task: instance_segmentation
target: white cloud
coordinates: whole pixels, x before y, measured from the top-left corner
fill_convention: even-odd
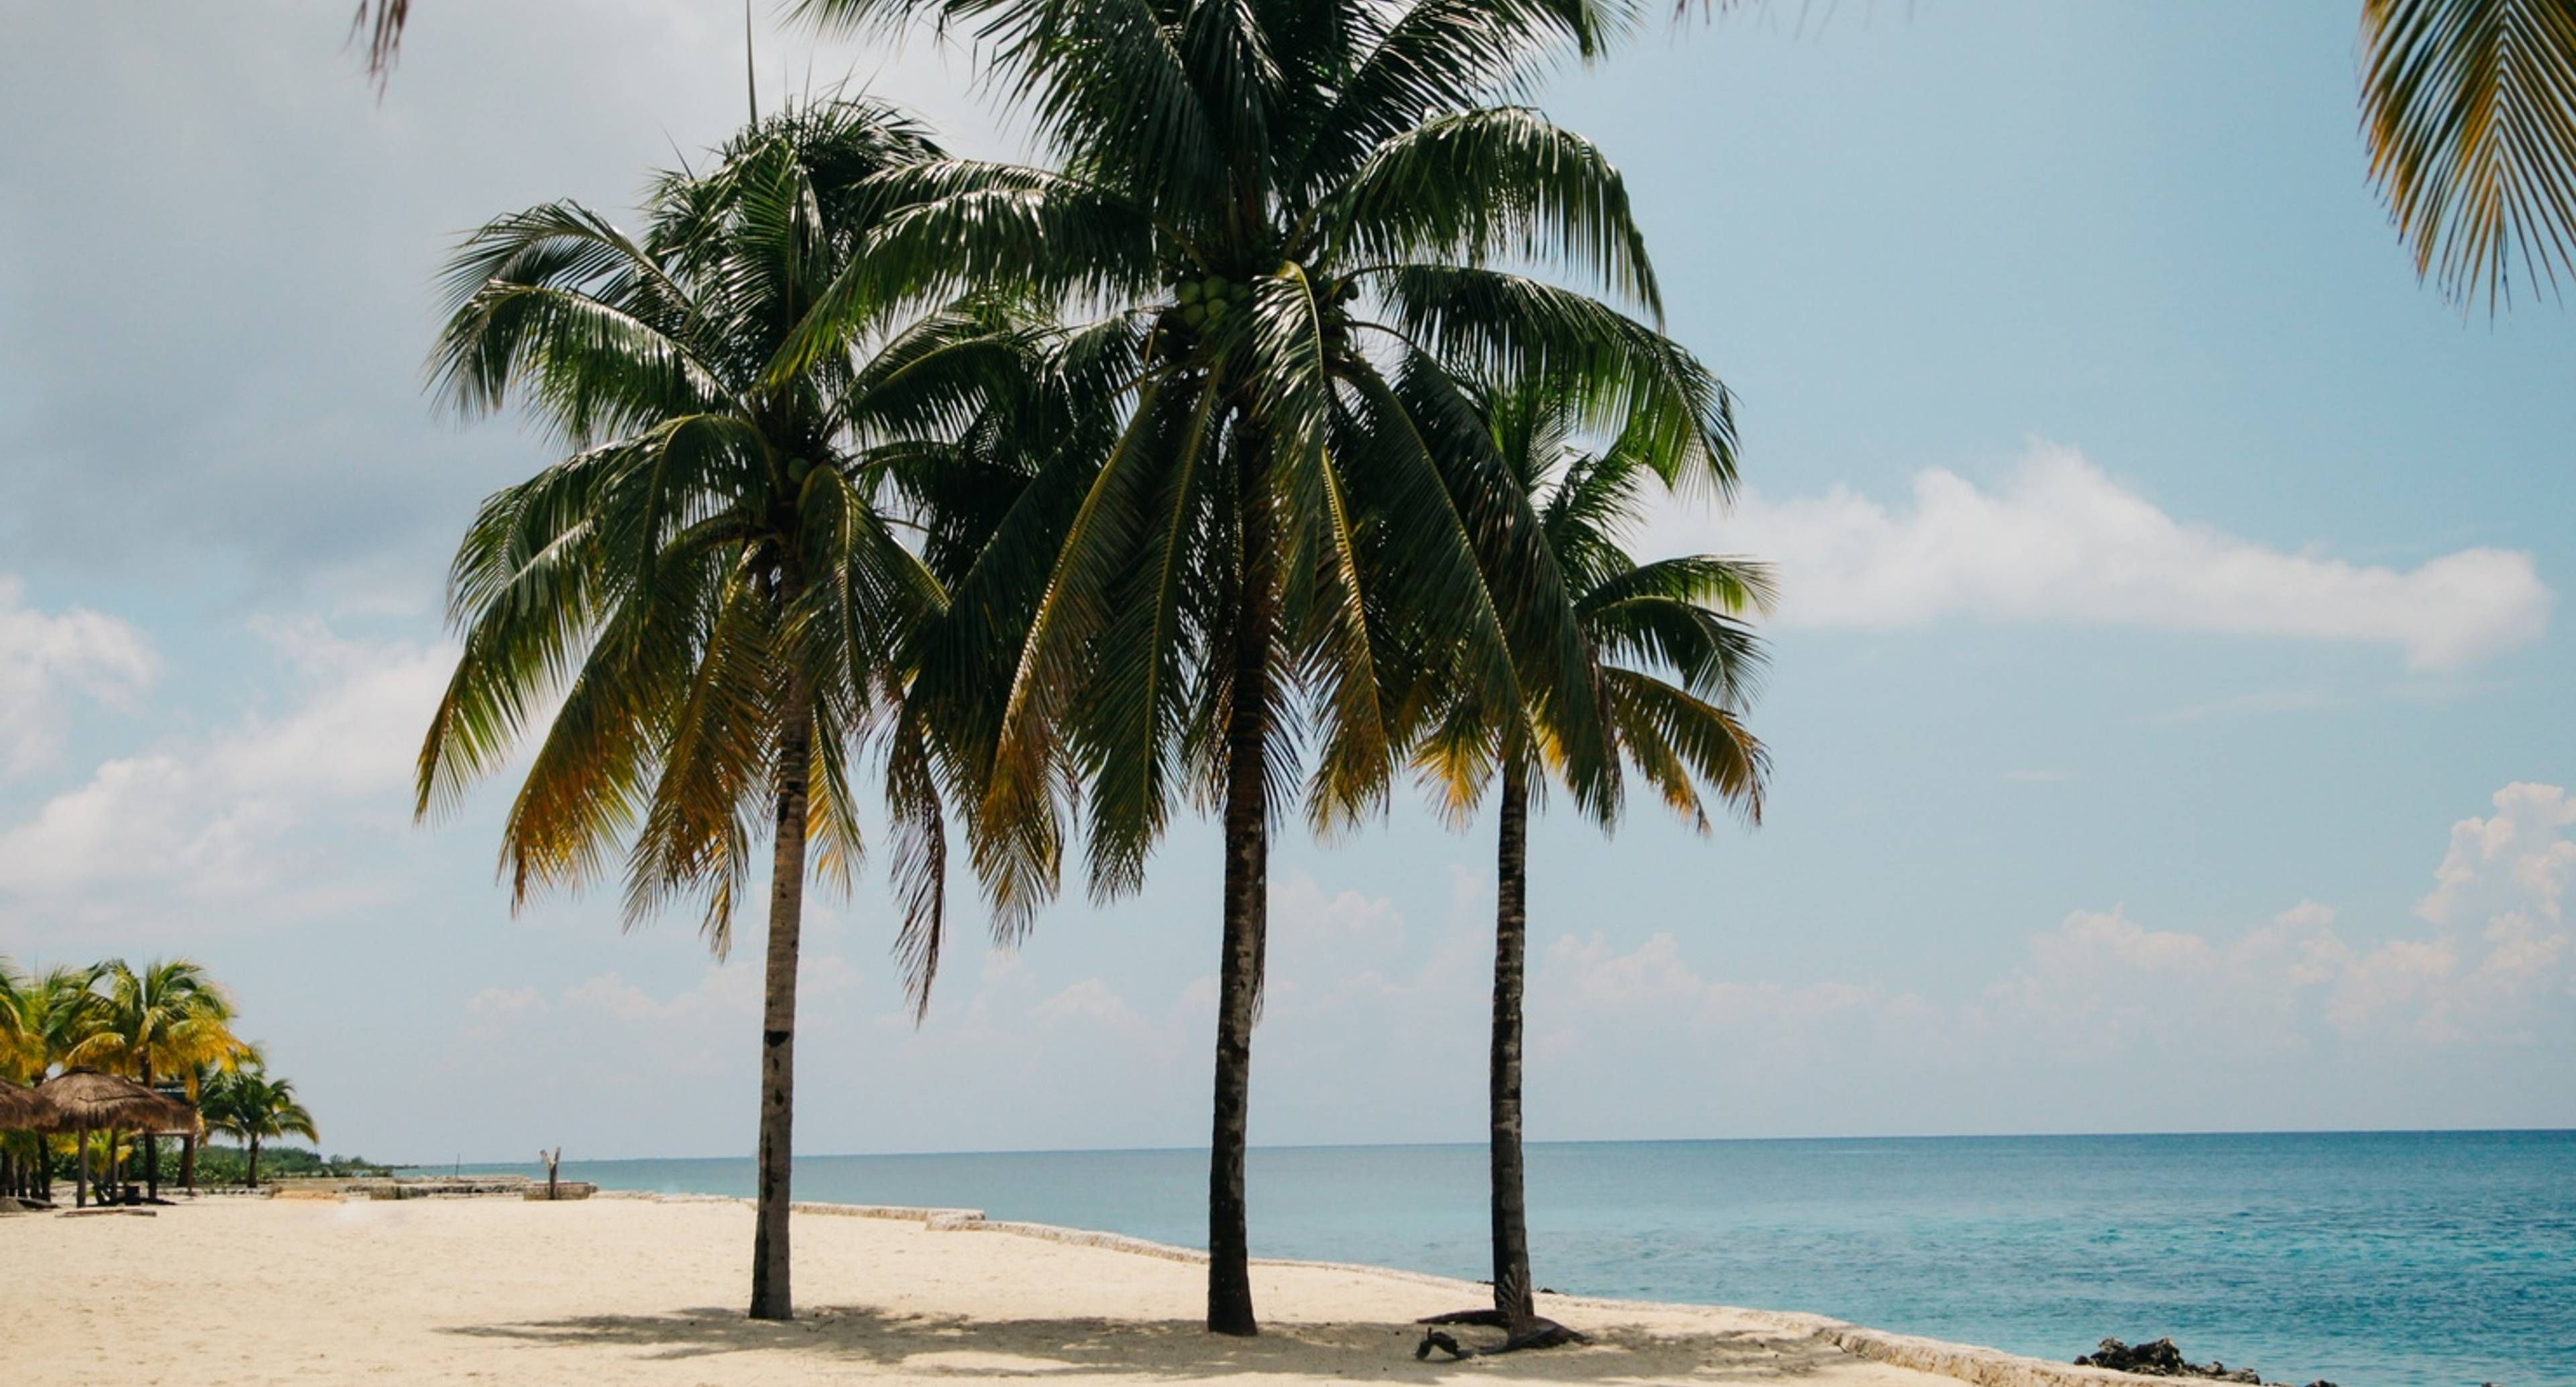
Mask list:
[[[1610,1054],[1829,1053],[1831,1068],[1875,1074],[1941,1064],[1986,1086],[2015,1083],[2018,1069],[2105,1068],[2143,1055],[2185,1060],[2184,1074],[2314,1056],[2476,1054],[2525,1048],[2576,1019],[2576,947],[2561,920],[2563,894],[2576,869],[2576,800],[2558,787],[2518,783],[2496,793],[2493,817],[2462,821],[2420,911],[2433,930],[2360,933],[2343,926],[2336,910],[2308,899],[2235,936],[2151,927],[2119,909],[2072,911],[2055,928],[2036,933],[2003,976],[1972,993],[1928,996],[1863,977],[1794,984],[1704,976],[1675,935],[1660,932],[1623,952],[1596,936],[1558,938],[1532,981],[1543,1054],[1598,1065]]]
[[[79,607],[52,614],[27,606],[22,581],[0,574],[0,777],[21,773],[44,763],[58,748],[66,699],[81,696],[124,707],[156,677],[160,663],[143,633],[119,619]]]
[[[2436,888],[2417,905],[2418,915],[2437,924],[2451,924],[2481,904],[2504,910],[2518,898],[2552,922],[2561,919],[2562,902],[2572,874],[2576,876],[2576,843],[2562,834],[2576,819],[2576,798],[2560,787],[2518,781],[2497,791],[2491,801],[2497,812],[2491,818],[2466,818],[2453,826],[2448,852],[2436,872]],[[2504,903],[2493,899],[2501,891]]]
[[[331,826],[369,815],[397,823],[405,816],[410,754],[445,679],[452,654],[437,648],[345,642],[310,624],[255,627],[288,667],[294,693],[283,713],[250,713],[221,733],[105,761],[81,784],[48,799],[27,818],[0,828],[0,898],[50,901],[56,920],[134,923],[171,902],[285,891],[279,905],[365,887],[335,880],[311,840],[288,841],[298,826]]]
[[[2417,669],[2454,669],[2539,638],[2555,601],[2527,553],[2490,548],[2461,549],[2405,570],[2280,549],[2170,515],[2069,448],[2039,444],[2001,486],[1988,489],[1936,467],[1915,476],[1911,509],[1896,509],[1840,486],[1816,497],[1775,499],[1753,492],[1726,518],[1663,516],[1655,536],[1657,548],[1745,552],[1774,561],[1783,583],[1782,625],[1876,629],[1916,626],[1950,618],[2120,626],[2393,645]]]

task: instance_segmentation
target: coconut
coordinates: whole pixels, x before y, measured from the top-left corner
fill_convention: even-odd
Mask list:
[[[1208,316],[1208,304],[1192,303],[1182,309],[1181,316],[1183,322],[1193,328],[1203,325]]]
[[[1178,303],[1186,307],[1199,301],[1202,295],[1201,285],[1195,281],[1184,281],[1178,287],[1176,297]]]

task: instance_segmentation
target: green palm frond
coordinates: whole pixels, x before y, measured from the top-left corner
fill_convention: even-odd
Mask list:
[[[2576,270],[2576,4],[2569,0],[2365,0],[2362,9],[2363,126],[2371,147],[2371,170],[2422,274],[2462,301],[2507,299],[2518,276],[2534,290]]]
[[[722,956],[782,804],[802,804],[811,870],[844,887],[862,862],[864,760],[900,722],[949,597],[936,567],[999,521],[995,507],[932,513],[928,500],[969,493],[938,475],[953,466],[1014,488],[1009,420],[1045,396],[1047,332],[1012,300],[892,302],[873,288],[919,272],[885,234],[940,184],[907,184],[899,170],[953,166],[916,122],[879,102],[796,105],[730,139],[706,166],[658,177],[636,235],[568,202],[497,219],[464,240],[450,266],[451,312],[431,364],[434,385],[468,415],[517,404],[579,450],[486,502],[451,567],[450,610],[463,650],[422,749],[415,796],[424,816],[528,752],[503,835],[502,869],[516,900],[621,874],[629,925],[694,902],[710,947]],[[918,712],[886,790],[898,814],[898,884],[914,917],[941,899],[945,824],[934,712],[977,706],[953,688]],[[904,536],[915,523],[936,541],[917,550]]]
[[[1598,431],[1625,430],[1668,480],[1731,494],[1736,474],[1732,401],[1722,384],[1688,352],[1660,333],[1590,298],[1528,276],[1466,266],[1410,263],[1384,272],[1396,331],[1460,375],[1489,380],[1557,381],[1580,404],[1580,422]]]
[[[1525,107],[1481,108],[1437,119],[1392,137],[1379,146],[1319,214],[1319,231],[1340,253],[1361,264],[1456,261],[1475,266],[1502,260],[1563,265],[1660,318],[1662,304],[1640,231],[1634,222],[1623,177],[1596,146]]]

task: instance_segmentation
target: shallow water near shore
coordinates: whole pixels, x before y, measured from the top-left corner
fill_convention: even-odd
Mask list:
[[[2188,1135],[1533,1144],[1528,1153],[1535,1274],[1542,1285],[1569,1293],[1814,1311],[1881,1328],[2068,1360],[2107,1334],[2134,1341],[2171,1335],[2196,1362],[2215,1357],[2294,1384],[2325,1377],[2347,1387],[2576,1386],[2576,1132],[2551,1132]],[[1257,1255],[1380,1264],[1471,1278],[1487,1275],[1484,1149],[1480,1145],[1262,1148],[1250,1155],[1253,1244]],[[798,1158],[798,1199],[978,1207],[991,1216],[1112,1230],[1188,1246],[1204,1244],[1205,1152],[1156,1150]],[[565,1161],[562,1175],[614,1188],[749,1195],[750,1159]]]

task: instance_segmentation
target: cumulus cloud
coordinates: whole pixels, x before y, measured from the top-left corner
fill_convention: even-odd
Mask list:
[[[315,869],[314,841],[289,839],[300,826],[324,830],[345,819],[347,806],[399,821],[410,756],[453,656],[440,648],[345,641],[309,624],[262,624],[255,628],[286,669],[290,698],[282,712],[254,711],[217,734],[176,742],[104,761],[81,783],[42,802],[29,816],[0,828],[0,900],[50,901],[49,917],[67,921],[133,921],[142,901],[219,899],[291,887],[302,894],[357,888]]]
[[[22,773],[45,763],[57,751],[66,701],[77,696],[125,706],[155,679],[160,664],[146,636],[122,619],[79,608],[51,613],[29,606],[21,580],[0,574],[0,776]]]
[[[2524,904],[2548,921],[2559,921],[2568,883],[2576,871],[2576,845],[2564,833],[2576,820],[2576,799],[2561,787],[2519,782],[2498,790],[2490,801],[2497,812],[2489,818],[2467,818],[2454,825],[2448,850],[2436,873],[2436,888],[2418,903],[2417,914],[2436,924],[2453,924],[2483,903],[2499,914]]]
[[[2001,485],[1985,489],[1947,469],[1926,469],[1915,477],[1910,506],[1894,507],[1839,485],[1820,496],[1776,498],[1753,492],[1724,519],[1665,515],[1654,534],[1658,548],[1751,552],[1777,563],[1783,583],[1782,625],[1874,629],[1918,626],[1949,618],[2117,626],[2390,645],[2415,669],[2455,669],[2538,639],[2555,602],[2528,553],[2483,547],[2458,550],[2407,569],[2360,564],[2308,550],[2288,551],[2172,516],[2068,447],[2041,445]]]

